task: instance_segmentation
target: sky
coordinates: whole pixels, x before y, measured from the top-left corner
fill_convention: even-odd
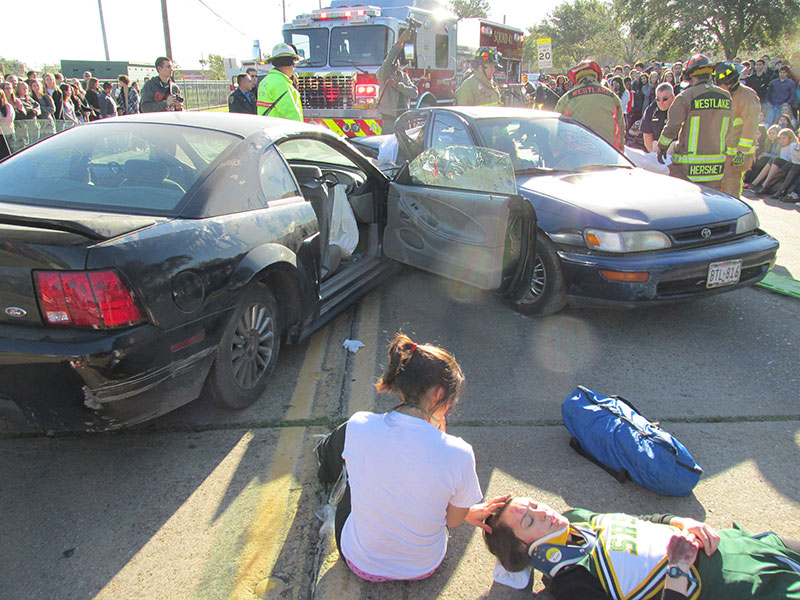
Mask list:
[[[211,53],[239,59],[252,58],[253,40],[260,40],[262,52],[268,53],[274,44],[280,41],[284,7],[287,21],[301,13],[320,8],[320,0],[167,0],[172,49],[175,62],[185,69],[200,69],[200,59]],[[105,55],[97,0],[36,0],[36,34],[32,35],[29,27],[5,27],[0,38],[0,57],[20,60],[33,69],[40,69],[43,64],[57,64],[61,60],[105,60]],[[165,53],[160,0],[101,0],[110,60],[149,64]],[[524,29],[543,19],[561,0],[540,0],[529,2],[514,0],[490,0],[490,19]],[[10,15],[12,21],[22,16],[15,7]],[[368,0],[354,0],[354,3],[370,4]],[[323,7],[330,3],[322,0]]]

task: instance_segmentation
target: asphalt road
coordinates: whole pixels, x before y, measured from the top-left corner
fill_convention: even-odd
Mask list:
[[[325,495],[315,479],[314,437],[358,409],[387,410],[392,399],[377,396],[372,387],[385,361],[386,343],[397,330],[453,350],[468,379],[462,400],[447,428],[474,445],[483,490],[490,495],[511,491],[543,498],[559,510],[578,505],[601,511],[668,512],[706,519],[716,527],[728,527],[734,519],[751,531],[774,529],[800,539],[800,414],[798,362],[800,302],[756,287],[699,301],[640,311],[570,310],[545,319],[526,318],[511,311],[501,299],[412,270],[375,291],[301,346],[283,348],[274,384],[257,405],[236,414],[215,409],[201,399],[144,427],[116,434],[47,437],[32,434],[9,407],[0,408],[0,598],[158,598],[424,599],[525,598],[531,595],[492,584],[493,563],[474,529],[464,525],[454,530],[445,564],[428,581],[366,585],[346,570],[313,514]],[[664,498],[631,484],[620,484],[571,450],[560,417],[560,403],[578,384],[628,397],[649,417],[660,421],[690,448],[706,473],[691,498]],[[775,272],[800,278],[800,211],[792,205],[754,200],[763,227],[782,242]],[[367,344],[355,355],[340,346],[347,337]]]

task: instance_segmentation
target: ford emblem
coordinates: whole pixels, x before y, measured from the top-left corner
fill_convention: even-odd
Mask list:
[[[712,232],[709,228],[706,227],[701,230],[701,234],[702,238],[707,239],[711,236]]]
[[[21,308],[17,307],[7,307],[4,312],[11,317],[18,318],[23,317],[27,315],[27,311]]]

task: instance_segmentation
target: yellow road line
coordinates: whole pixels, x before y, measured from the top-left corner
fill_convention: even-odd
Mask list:
[[[255,587],[270,575],[280,554],[297,511],[297,502],[291,502],[290,489],[298,487],[294,474],[297,460],[303,450],[302,446],[306,431],[305,427],[288,427],[281,430],[266,482],[263,486],[239,560],[239,570],[230,596],[232,600],[256,597]],[[310,417],[330,328],[328,327],[314,335],[311,339],[298,378],[285,419],[301,419]],[[261,597],[269,598],[269,584],[259,586],[266,589],[267,595]],[[300,586],[295,586],[293,598],[298,596]]]
[[[357,411],[374,410],[376,394],[374,387],[375,379],[375,365],[384,345],[379,337],[378,325],[380,313],[380,295],[379,291],[373,291],[364,298],[361,304],[361,315],[358,328],[358,339],[366,344],[354,357],[352,378],[346,416],[350,416]]]

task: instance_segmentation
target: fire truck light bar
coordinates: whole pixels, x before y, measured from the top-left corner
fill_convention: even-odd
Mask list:
[[[312,16],[315,20],[324,20],[342,18],[348,19],[361,17],[376,16],[380,16],[381,12],[380,8],[371,6],[363,8],[350,8],[334,10],[317,10],[313,11]]]

